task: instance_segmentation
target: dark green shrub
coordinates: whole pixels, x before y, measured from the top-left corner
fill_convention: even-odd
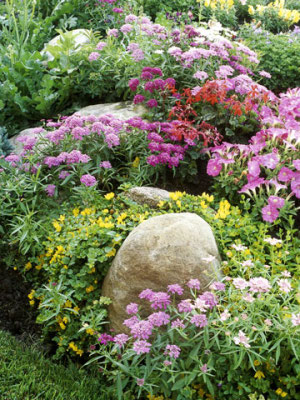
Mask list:
[[[0,156],[6,156],[12,152],[13,148],[13,147],[9,141],[8,138],[6,128],[0,126]]]
[[[246,41],[247,45],[259,54],[260,62],[260,68],[270,73],[272,77],[269,79],[263,79],[261,83],[277,93],[286,90],[291,87],[300,87],[300,60],[299,56],[300,52],[300,35],[296,33],[276,35],[260,29],[254,29],[252,27],[247,26],[240,31],[240,36]]]

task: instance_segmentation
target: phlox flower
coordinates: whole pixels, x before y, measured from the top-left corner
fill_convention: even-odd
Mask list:
[[[204,80],[208,78],[208,74],[204,71],[197,71],[193,76],[193,78],[201,80]]]
[[[55,190],[56,186],[57,185],[52,184],[48,185],[45,189],[46,192],[49,197],[53,197],[55,193]]]
[[[163,307],[165,310],[167,306],[171,303],[170,298],[170,297],[167,293],[163,292],[153,292],[153,294],[150,300],[151,304],[151,308],[156,309],[162,309]]]
[[[211,309],[217,305],[218,303],[218,298],[212,293],[207,291],[205,292],[199,296],[198,295],[198,299],[205,301],[205,304]]]
[[[127,305],[126,310],[127,314],[131,315],[132,314],[137,314],[138,312],[138,304],[134,303],[129,303],[131,304]]]
[[[146,321],[142,320],[143,321],[139,321],[130,327],[130,330],[133,337],[139,339],[148,339],[151,335],[153,326],[150,321]]]
[[[103,42],[101,41],[97,44],[96,49],[100,51],[108,44],[105,42]]]
[[[168,285],[168,287],[167,291],[173,294],[183,295],[181,294],[183,294],[183,289],[180,285],[176,284],[171,284],[173,285]]]
[[[175,345],[167,345],[165,350],[164,354],[170,356],[172,358],[177,359],[179,356],[181,351],[180,347],[179,347]]]
[[[158,105],[158,103],[156,99],[150,99],[146,104],[148,108],[156,108]]]
[[[205,327],[208,323],[207,319],[205,314],[196,314],[194,315],[193,315],[190,321],[193,324],[197,327],[201,327],[199,328]]]
[[[235,287],[236,288],[240,290],[243,290],[249,286],[248,282],[242,278],[234,278],[232,282]]]
[[[141,299],[145,299],[151,301],[152,297],[153,299],[154,292],[150,289],[146,289],[144,290],[139,294],[139,298]]]
[[[126,327],[130,328],[135,324],[139,322],[139,321],[138,317],[134,315],[134,316],[128,319],[124,320],[123,325],[128,326]]]
[[[225,284],[221,282],[213,282],[210,286],[209,288],[212,290],[224,291],[225,289]]]
[[[152,344],[144,340],[138,340],[134,342],[133,346],[133,350],[138,354],[143,354],[151,352],[150,351],[151,345]]]
[[[270,282],[265,278],[261,277],[257,277],[255,278],[251,278],[249,281],[249,289],[251,292],[258,293],[265,293],[270,291],[271,287]]]
[[[113,342],[114,340],[114,338],[112,336],[105,333],[101,334],[98,338],[98,341],[102,344],[106,345],[109,342]]]
[[[187,286],[191,289],[201,290],[200,289],[200,281],[197,279],[190,279],[187,284]]]
[[[232,244],[231,247],[235,249],[237,251],[244,251],[248,248],[247,247],[240,244]]]
[[[191,300],[183,300],[178,304],[177,308],[178,307],[179,312],[189,312],[193,310],[191,309],[193,309],[191,304]]]
[[[99,167],[101,167],[105,169],[109,169],[113,167],[112,166],[110,162],[108,161],[102,161],[99,165]]]
[[[250,348],[249,341],[249,339],[242,330],[240,330],[238,336],[234,337],[233,338],[234,343],[238,345],[242,345],[247,348]]]
[[[286,293],[289,293],[292,289],[290,282],[286,279],[281,279],[277,282],[280,290]]]
[[[155,326],[159,327],[168,324],[170,320],[170,315],[164,312],[160,311],[161,312],[154,313],[149,316],[148,319],[153,326]]]
[[[250,293],[246,293],[242,298],[243,300],[248,302],[251,303],[255,301],[255,299]]]
[[[91,186],[95,186],[97,183],[97,181],[95,177],[89,174],[84,174],[86,175],[82,175],[81,179],[80,177],[80,182],[86,186],[91,187]]]
[[[270,79],[271,78],[271,74],[263,70],[259,72],[259,75],[266,78]]]
[[[197,309],[203,312],[206,312],[208,307],[208,306],[205,301],[205,300],[198,298],[196,298],[193,305],[192,306],[193,309]]]
[[[226,321],[231,315],[226,308],[223,313],[220,314],[220,320],[222,321]]]
[[[97,60],[100,56],[101,55],[97,52],[92,52],[89,56],[89,58],[88,56],[89,61],[93,61]]]
[[[185,323],[184,325],[183,321],[178,318],[172,322],[171,325],[172,328],[180,328],[184,329],[185,327]]]
[[[128,335],[124,334],[119,334],[114,337],[114,341],[118,346],[119,347],[125,346],[124,345],[128,340],[129,339]]]
[[[300,313],[296,314],[292,314],[291,321],[292,325],[295,326],[299,326],[300,324]]]
[[[118,29],[110,29],[107,31],[107,35],[110,36],[118,37]]]

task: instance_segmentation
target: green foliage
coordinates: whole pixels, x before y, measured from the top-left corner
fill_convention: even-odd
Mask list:
[[[33,347],[28,347],[14,339],[10,334],[0,331],[0,396],[2,399],[17,400],[31,400],[39,398],[45,400],[64,400],[68,399],[85,400],[87,399],[92,400],[107,399],[103,393],[103,383],[99,380],[99,376],[88,374],[82,370],[79,371],[75,364],[70,363],[67,367],[50,361],[44,357],[39,350]]]
[[[300,35],[293,34],[285,35],[275,35],[266,31],[256,30],[246,26],[240,32],[241,36],[251,48],[259,54],[260,62],[260,67],[271,74],[272,78],[268,80],[266,79],[262,80],[262,83],[277,93],[284,91],[291,87],[300,87],[300,60],[298,56],[300,52]]]
[[[8,139],[6,128],[0,126],[0,156],[6,156],[11,153],[12,149],[13,151],[13,147],[11,144]]]

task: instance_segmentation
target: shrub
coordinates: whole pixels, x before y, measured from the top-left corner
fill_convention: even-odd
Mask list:
[[[278,93],[285,91],[289,88],[298,87],[300,86],[300,63],[298,55],[300,51],[300,38],[299,29],[297,28],[292,32],[288,34],[275,35],[261,29],[252,26],[241,29],[240,34],[249,46],[259,54],[261,68],[271,74],[271,79],[263,79],[262,82],[264,84],[270,89]]]
[[[13,146],[11,144],[8,139],[6,128],[0,126],[0,156],[5,156],[9,155],[12,151],[13,150]]]

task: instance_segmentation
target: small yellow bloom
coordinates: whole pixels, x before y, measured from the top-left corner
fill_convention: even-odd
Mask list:
[[[87,330],[86,328],[86,333],[90,335],[94,335],[95,333],[95,331],[93,329],[89,328]]]
[[[177,207],[180,208],[181,208],[181,202],[182,201],[178,200],[176,202]]]
[[[80,212],[79,208],[74,208],[72,211],[73,214],[76,218],[78,216]]]
[[[62,330],[65,330],[66,328],[65,324],[61,321],[60,323],[59,321],[59,325]]]
[[[31,262],[29,262],[25,265],[25,269],[28,270],[29,270],[33,267],[32,266]]]
[[[35,290],[30,290],[32,291],[28,294],[28,297],[31,301],[33,299],[35,292]]]
[[[72,307],[72,304],[70,300],[67,300],[64,305],[65,307],[70,308]]]
[[[260,361],[256,360],[254,362],[254,366],[259,366],[260,365]]]
[[[133,169],[134,168],[138,168],[140,162],[140,158],[138,157],[136,157],[132,164]]]
[[[34,300],[30,300],[29,303],[32,307],[35,303],[35,301]]]
[[[59,219],[58,220],[63,223],[65,220],[65,215],[60,215]]]
[[[176,201],[180,198],[186,193],[184,192],[177,191],[175,192],[171,192],[170,191],[169,196],[172,200]]]
[[[92,285],[90,285],[90,286],[86,288],[86,293],[89,293],[95,290],[94,286]]]
[[[254,378],[260,379],[263,378],[265,378],[265,376],[263,372],[259,370],[255,373]]]
[[[107,258],[115,256],[116,252],[116,250],[114,247],[112,250],[107,253],[106,252],[106,257],[109,257]]]
[[[74,306],[74,311],[77,312],[79,312],[80,309],[77,305],[75,308]]]
[[[83,353],[83,350],[77,350],[76,353],[77,354],[81,357]]]
[[[114,196],[115,196],[113,192],[107,194],[103,197],[107,200],[110,200],[114,198]]]
[[[60,232],[62,229],[60,225],[57,221],[53,221],[52,223],[54,227],[57,232]]]

